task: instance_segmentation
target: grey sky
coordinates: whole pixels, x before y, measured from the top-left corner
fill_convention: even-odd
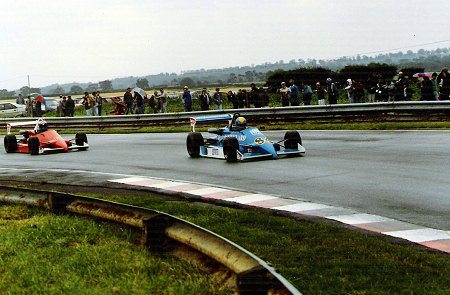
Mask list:
[[[316,0],[312,1],[292,0],[267,1],[233,0],[212,1],[200,0],[189,1],[173,0],[158,1],[144,0],[80,0],[76,1],[52,0],[40,1],[0,0],[0,89],[14,90],[27,84],[27,74],[31,75],[31,87],[40,87],[55,83],[98,81],[111,78],[190,70],[239,66],[302,58],[333,58],[342,56],[410,46],[450,39],[450,1],[418,1],[414,0],[380,1],[357,0],[335,1]],[[427,49],[450,46],[450,41],[422,47]],[[421,47],[411,47],[415,51]]]

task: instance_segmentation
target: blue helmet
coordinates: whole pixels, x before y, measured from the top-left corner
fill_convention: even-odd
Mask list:
[[[247,123],[245,118],[243,117],[238,117],[235,121],[235,125],[241,127],[246,127],[246,125]]]

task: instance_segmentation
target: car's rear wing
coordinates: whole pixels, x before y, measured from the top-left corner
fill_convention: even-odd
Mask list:
[[[197,122],[217,121],[228,120],[232,120],[233,116],[234,115],[228,114],[223,114],[219,115],[204,116],[198,117],[191,117],[190,120],[191,131],[194,132],[195,132],[195,126]]]
[[[10,131],[11,127],[20,127],[31,126],[35,125],[34,130],[37,130],[38,128],[39,122],[44,121],[42,118],[39,118],[39,119],[32,121],[21,122],[9,123],[6,124],[7,128],[7,134],[10,134]]]

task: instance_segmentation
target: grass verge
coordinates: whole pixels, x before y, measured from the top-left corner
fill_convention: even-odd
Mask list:
[[[444,253],[433,251],[417,245],[359,230],[351,230],[335,222],[325,222],[307,218],[296,220],[288,217],[274,215],[267,211],[256,209],[245,209],[222,207],[204,203],[192,202],[162,196],[140,191],[113,190],[96,193],[88,192],[93,188],[70,188],[66,187],[60,190],[65,191],[158,210],[169,213],[209,229],[239,244],[273,265],[286,278],[305,294],[397,294],[401,293],[416,294],[448,294],[450,290],[450,256]],[[74,234],[84,232],[75,229]]]
[[[148,293],[153,294],[228,294],[232,293],[221,289],[214,281],[189,263],[170,257],[161,258],[141,249],[131,231],[125,227],[76,216],[52,215],[40,209],[9,205],[0,206],[0,289],[2,294],[140,294]]]

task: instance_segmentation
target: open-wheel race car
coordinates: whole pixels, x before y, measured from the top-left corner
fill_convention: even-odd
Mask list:
[[[70,150],[74,150],[83,151],[88,149],[89,147],[86,134],[82,132],[77,133],[74,139],[68,140],[64,140],[55,130],[47,129],[47,124],[41,117],[37,120],[28,122],[7,123],[7,134],[4,138],[4,145],[6,153],[15,153],[13,152],[27,153],[35,155],[53,152],[66,152]],[[11,127],[16,127],[29,126],[34,124],[35,126],[33,130],[21,130],[20,133],[23,137],[18,140],[15,135],[10,134]]]
[[[297,131],[287,131],[283,140],[276,142],[269,141],[257,128],[246,126],[246,119],[238,113],[233,115],[229,114],[198,117],[190,118],[191,128],[192,132],[188,134],[186,143],[188,154],[192,157],[204,157],[224,159],[229,162],[243,161],[252,159],[263,158],[277,159],[279,156],[298,155],[305,153],[305,149],[302,145],[302,141],[300,135]],[[210,128],[207,132],[216,135],[205,140],[200,132],[195,132],[195,126],[196,122],[215,121],[221,120],[229,120],[228,126],[220,129]]]

